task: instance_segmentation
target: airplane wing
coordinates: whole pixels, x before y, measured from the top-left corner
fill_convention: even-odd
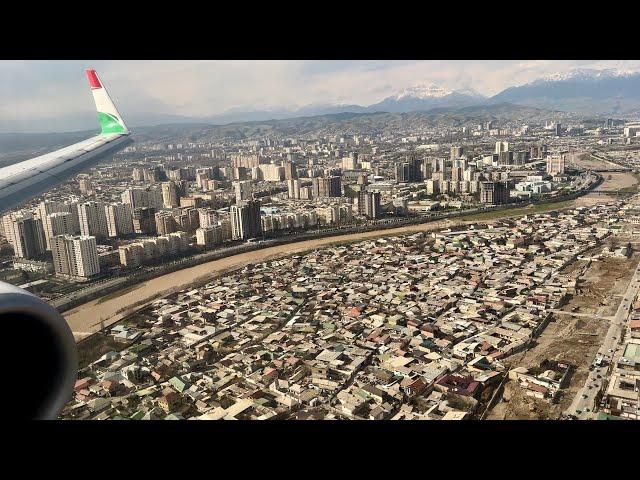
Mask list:
[[[74,337],[68,325],[55,309],[34,295],[18,287],[0,281],[0,324],[8,338],[29,338],[29,354],[23,358],[25,371],[38,375],[35,388],[29,398],[21,399],[13,413],[19,418],[37,418],[54,419],[72,395],[74,383],[77,377],[78,359]],[[101,134],[62,149],[0,169],[0,213],[19,205],[84,169],[96,161],[130,143],[129,131],[94,69],[88,69],[87,75],[98,113],[101,130]]]
[[[113,154],[131,142],[129,136],[130,132],[94,69],[87,69],[86,73],[95,103],[102,132],[96,136],[50,153],[14,164],[0,169],[0,213],[17,206],[33,197],[62,182],[109,154]]]

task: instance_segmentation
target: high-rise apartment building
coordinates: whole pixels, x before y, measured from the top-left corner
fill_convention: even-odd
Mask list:
[[[288,180],[294,180],[298,179],[298,176],[296,164],[291,161],[287,161],[284,163],[284,167],[285,179]]]
[[[166,235],[177,231],[177,226],[176,222],[172,213],[168,211],[163,211],[155,213],[155,217],[156,229],[158,235]]]
[[[357,167],[357,162],[356,158],[349,156],[347,156],[342,158],[342,169],[345,170],[355,170]]]
[[[79,181],[79,188],[82,195],[86,195],[89,196],[94,194],[93,188],[90,176],[85,174],[84,174],[80,176]]]
[[[67,235],[72,235],[76,233],[74,229],[74,219],[72,213],[68,212],[57,212],[46,215],[46,227],[45,234],[48,241],[55,236],[69,234]]]
[[[31,212],[15,212],[3,216],[3,228],[7,239],[13,247],[15,257],[27,259],[35,259],[41,256],[45,253],[46,245],[44,231],[41,220],[34,217]]]
[[[133,226],[131,205],[124,203],[112,203],[105,206],[105,212],[107,221],[108,233],[109,237],[118,237],[132,234],[134,231]]]
[[[260,204],[258,201],[254,200],[231,206],[230,213],[233,239],[242,239],[244,240],[260,236],[261,235]]]
[[[313,178],[312,182],[313,196],[317,198],[335,197],[339,197],[342,195],[341,176],[330,176],[325,178],[319,177]]]
[[[201,246],[208,247],[218,245],[222,243],[222,228],[218,225],[213,225],[203,228],[198,228],[196,231],[196,243]]]
[[[509,142],[505,141],[497,141],[495,145],[495,153],[498,154],[509,151]]]
[[[564,174],[565,170],[565,155],[558,154],[547,157],[546,164],[546,170],[547,174],[552,175],[559,175]]]
[[[156,234],[156,223],[155,216],[156,210],[152,207],[145,207],[143,208],[136,208],[132,214],[132,219],[133,229],[135,233],[140,234],[152,235]]]
[[[453,160],[458,158],[462,156],[464,149],[462,146],[451,146],[450,153],[450,160]]]
[[[109,235],[106,216],[104,203],[102,202],[91,201],[80,204],[77,206],[79,219],[80,233],[83,236],[93,236],[97,239],[105,238]]]
[[[436,195],[440,193],[440,180],[431,179],[426,181],[426,189],[427,195]]]
[[[47,215],[60,212],[72,212],[72,232],[68,232],[76,234],[79,230],[78,216],[77,209],[73,212],[69,206],[63,202],[55,201],[43,201],[38,205],[36,213],[37,216],[42,222],[45,233],[46,250],[50,250],[50,235],[47,233],[51,231],[51,229],[48,223],[49,222]]]
[[[179,197],[178,188],[172,180],[168,182],[163,182],[161,186],[162,190],[163,203],[164,207],[169,208],[174,208],[179,206]]]
[[[210,208],[198,208],[198,214],[199,226],[202,228],[206,228],[210,226],[217,225],[218,220],[216,211]]]
[[[301,186],[300,180],[294,179],[287,181],[288,193],[288,198],[293,199],[300,199],[300,184]]]
[[[95,236],[83,236],[59,235],[52,238],[52,250],[55,273],[68,276],[88,278],[97,274],[100,272],[99,260]]]
[[[496,205],[508,203],[509,197],[510,185],[508,181],[495,181],[491,182],[481,182],[480,201],[484,204],[492,204]]]
[[[132,211],[138,208],[148,207],[149,205],[148,191],[143,188],[127,188],[121,195],[122,202],[131,206]]]
[[[375,219],[382,216],[381,201],[381,196],[380,192],[368,192],[363,190],[359,192],[358,201],[358,213],[365,216],[370,219]]]
[[[252,198],[252,181],[239,181],[238,182],[234,182],[234,186],[236,199],[236,204],[240,204],[242,201],[251,200]]]

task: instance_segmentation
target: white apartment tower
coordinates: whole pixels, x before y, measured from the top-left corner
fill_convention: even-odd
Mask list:
[[[67,276],[88,278],[99,273],[100,269],[96,240],[94,236],[82,236],[58,235],[51,239],[54,268],[56,273]]]

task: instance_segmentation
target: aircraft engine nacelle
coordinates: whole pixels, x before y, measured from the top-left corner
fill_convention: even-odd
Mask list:
[[[3,403],[10,400],[11,404],[11,415],[27,419],[55,419],[71,397],[77,374],[78,364],[77,349],[73,335],[67,323],[55,309],[34,295],[18,287],[0,282],[0,330],[3,344],[9,344],[16,353],[10,358],[4,357],[5,364],[11,365],[12,378],[20,381],[19,389],[4,392],[9,398],[3,399]]]

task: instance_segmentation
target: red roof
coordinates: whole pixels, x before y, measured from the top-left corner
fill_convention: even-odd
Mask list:
[[[531,390],[541,393],[545,394],[549,391],[546,387],[536,384],[532,383],[528,383],[527,386],[528,389]]]

